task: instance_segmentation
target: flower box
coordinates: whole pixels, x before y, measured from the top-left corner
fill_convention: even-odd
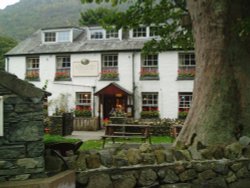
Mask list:
[[[125,124],[126,122],[126,117],[110,117],[110,120],[112,124]]]

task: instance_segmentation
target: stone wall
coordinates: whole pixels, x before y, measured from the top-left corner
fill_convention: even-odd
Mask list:
[[[133,146],[123,146],[116,148],[108,148],[98,151],[90,151],[80,152],[78,156],[72,156],[67,158],[69,166],[77,170],[77,177],[78,187],[97,188],[107,188],[111,187],[118,188],[149,187],[174,188],[248,188],[250,181],[250,146],[249,148],[250,139],[248,138],[240,143],[237,142],[225,147],[220,146],[211,148],[206,148],[199,150],[200,159],[194,159],[198,156],[189,150],[178,150],[168,146],[143,144],[137,147]]]
[[[45,177],[44,170],[44,156],[43,158],[44,151],[43,136],[44,132],[43,127],[43,109],[42,100],[34,98],[32,100],[27,98],[22,98],[8,91],[1,87],[0,91],[0,95],[4,95],[4,136],[0,138],[0,182],[6,181],[17,180],[25,180],[31,178]]]

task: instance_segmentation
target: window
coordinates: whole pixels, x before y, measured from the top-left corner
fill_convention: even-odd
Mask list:
[[[0,96],[0,136],[3,136],[3,132],[4,122],[4,111],[3,100],[3,96]]]
[[[91,93],[89,92],[77,92],[76,95],[76,106],[75,113],[76,117],[90,117],[92,116],[91,103]]]
[[[150,55],[142,56],[141,75],[140,73],[141,79],[147,80],[145,79],[159,79],[158,66],[158,55],[156,54],[154,55]]]
[[[104,38],[103,31],[101,30],[92,30],[90,33],[90,38],[93,39],[103,39]]]
[[[159,36],[159,32],[161,28],[162,30],[162,26],[151,26],[149,29],[149,35],[150,37],[154,37]]]
[[[55,80],[70,80],[70,71],[71,69],[70,56],[60,56],[56,57],[56,71]]]
[[[117,30],[108,30],[110,31],[106,31],[106,37],[107,39],[118,38],[119,35]]]
[[[140,28],[133,29],[133,36],[134,38],[139,37],[146,37],[147,35],[147,28],[145,27],[138,27]]]
[[[179,66],[178,75],[178,79],[191,79],[189,78],[193,79],[195,75],[195,54],[193,53],[179,53]]]
[[[150,92],[146,93],[142,93],[142,105],[141,118],[159,118],[158,103],[158,93]]]
[[[45,32],[44,35],[44,41],[47,42],[56,42],[56,32]]]
[[[71,31],[69,30],[61,30],[63,31],[58,31],[44,32],[44,42],[48,43],[63,42],[71,42]]]
[[[116,54],[103,54],[102,57],[102,66],[101,79],[107,80],[111,80],[118,79],[118,74],[119,76],[118,69],[118,55]]]
[[[39,57],[28,57],[26,60],[26,72],[25,79],[32,81],[40,79],[39,78]]]
[[[57,32],[58,36],[58,42],[69,42],[70,40],[70,32],[68,31],[59,31],[61,32]]]
[[[179,95],[179,118],[183,118],[182,119],[186,117],[191,106],[192,100],[192,92],[180,92]]]

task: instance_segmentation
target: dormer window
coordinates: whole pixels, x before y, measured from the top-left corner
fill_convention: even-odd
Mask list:
[[[119,34],[117,30],[110,30],[106,31],[106,37],[107,39],[118,38],[119,36]]]
[[[140,26],[140,27],[135,28],[130,31],[130,38],[144,38],[159,37],[159,31],[162,26],[147,26],[149,27],[144,26]]]
[[[45,31],[43,37],[44,37],[43,40],[45,43],[49,43],[64,42],[70,42],[72,41],[72,37],[71,30],[64,30],[60,31]]]
[[[56,32],[45,32],[44,35],[44,41],[47,42],[56,42]]]
[[[102,28],[98,27],[99,28],[90,28],[89,31],[89,39],[93,40],[110,39],[120,39],[121,41],[121,37],[122,33],[121,30],[117,30],[113,29],[109,30],[106,30]]]
[[[92,38],[90,39],[103,39],[104,35],[104,31],[102,30],[92,30],[91,33],[90,37]]]
[[[147,28],[145,27],[138,27],[140,28],[133,29],[133,36],[134,38],[139,37],[146,37],[147,35]]]

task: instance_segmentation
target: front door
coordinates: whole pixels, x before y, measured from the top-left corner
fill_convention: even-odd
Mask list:
[[[126,104],[127,98],[126,96],[104,95],[103,100],[103,101],[103,116],[104,118],[108,118],[110,117],[112,112],[117,108],[119,107],[119,108],[124,110],[125,113],[127,108],[127,102]]]

